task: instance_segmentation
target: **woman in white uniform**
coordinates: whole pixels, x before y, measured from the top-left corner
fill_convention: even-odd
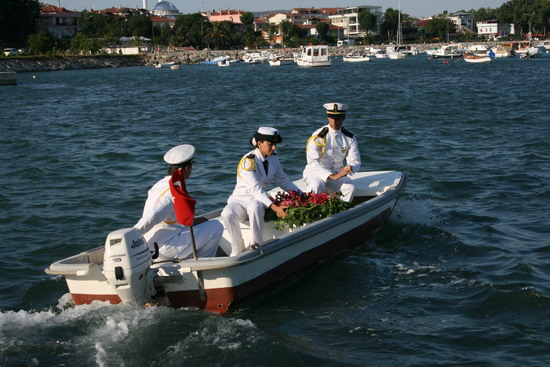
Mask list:
[[[315,131],[309,139],[306,145],[307,164],[303,173],[303,178],[308,192],[320,193],[324,191],[335,192],[342,192],[342,200],[349,202],[353,200],[355,188],[349,176],[360,170],[361,162],[357,141],[354,135],[342,126],[346,116],[347,105],[340,103],[328,103],[323,105],[327,114],[328,124]]]
[[[286,191],[292,190],[302,192],[299,188],[289,180],[275,154],[276,145],[282,142],[282,138],[276,129],[269,127],[260,127],[250,142],[255,149],[246,154],[241,160],[237,169],[237,184],[232,194],[228,199],[228,203],[221,214],[224,225],[230,236],[232,250],[230,256],[234,256],[246,250],[239,223],[249,219],[252,234],[250,242],[246,244],[246,249],[250,246],[260,245],[263,241],[262,234],[265,210],[269,209],[275,211],[279,217],[284,217],[286,206],[279,206],[273,203],[267,192],[267,187],[273,182]]]
[[[159,246],[159,260],[185,259],[191,256],[193,252],[190,232],[188,227],[177,222],[174,207],[174,198],[170,189],[170,180],[176,170],[180,170],[183,177],[183,188],[186,194],[185,181],[191,177],[195,148],[191,145],[185,144],[174,147],[165,154],[164,159],[169,165],[167,176],[160,180],[149,190],[142,217],[134,227],[141,232],[153,252],[155,242]],[[193,219],[193,229],[197,253],[197,257],[211,257],[215,256],[223,230],[221,222],[200,217]]]

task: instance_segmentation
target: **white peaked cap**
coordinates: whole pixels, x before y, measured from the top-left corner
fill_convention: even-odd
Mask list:
[[[327,112],[336,114],[341,113],[345,113],[349,106],[346,104],[334,102],[330,103],[327,103],[323,105],[323,106]]]
[[[172,148],[164,155],[164,159],[168,164],[175,165],[181,164],[190,160],[194,157],[195,149],[193,145],[187,144],[183,144]]]
[[[256,131],[260,134],[265,135],[273,135],[273,136],[278,134],[278,130],[274,128],[270,127],[259,127],[258,131]]]

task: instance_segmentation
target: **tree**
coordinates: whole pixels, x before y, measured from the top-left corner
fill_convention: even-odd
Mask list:
[[[80,16],[79,25],[81,33],[88,37],[102,37],[106,31],[108,25],[111,21],[110,17],[102,14],[95,13],[91,13],[87,11],[83,11]]]
[[[320,22],[316,24],[316,30],[321,40],[326,40],[329,30],[330,25],[326,22]]]
[[[216,50],[222,45],[229,44],[230,40],[228,33],[228,29],[220,22],[214,22],[209,30],[205,35],[204,39],[208,45],[213,44]]]
[[[427,22],[425,29],[426,35],[427,36],[432,38],[435,37],[442,39],[446,38],[447,35],[455,32],[455,24],[450,20],[446,18],[433,18]]]
[[[283,36],[284,44],[292,47],[301,45],[301,39],[307,36],[307,30],[302,28],[291,22],[287,20],[283,20],[281,23],[281,31]]]
[[[149,17],[145,15],[135,15],[127,17],[127,30],[130,35],[137,36],[152,37],[152,23]]]
[[[179,43],[178,46],[193,46],[202,48],[204,35],[211,27],[211,23],[199,13],[195,13],[193,14],[188,14],[178,17],[174,26],[174,30],[176,38],[175,40]]]
[[[377,22],[377,18],[372,12],[363,10],[359,13],[358,17],[358,21],[361,28],[365,30],[367,34],[370,34],[370,31],[374,30],[376,28]]]
[[[247,34],[252,33],[254,32],[254,28],[253,26],[255,18],[253,14],[250,12],[245,12],[241,14],[240,19],[240,20],[244,27]]]
[[[46,54],[52,51],[55,47],[55,38],[47,32],[39,32],[29,36],[27,41],[29,48],[29,54]]]
[[[550,24],[550,0],[510,0],[502,5],[498,10],[498,21],[505,23],[514,23],[517,29],[523,34],[528,32],[530,26],[534,33],[543,32]]]
[[[381,28],[381,33],[382,37],[387,37],[388,40],[394,39],[394,38],[397,33],[398,22],[399,16],[399,11],[391,8],[388,8],[384,14],[383,21]]]
[[[36,0],[0,0],[0,46],[7,47],[24,47],[25,43],[30,35],[36,33],[37,29],[37,23],[40,13],[40,3]]]

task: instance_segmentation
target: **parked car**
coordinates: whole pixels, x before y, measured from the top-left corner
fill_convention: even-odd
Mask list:
[[[18,49],[14,48],[4,48],[4,54],[5,56],[16,55],[18,54]]]

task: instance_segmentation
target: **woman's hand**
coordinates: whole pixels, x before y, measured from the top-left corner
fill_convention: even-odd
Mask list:
[[[289,208],[288,207],[288,205],[283,205],[279,206],[275,204],[271,204],[270,207],[277,215],[277,216],[281,218],[285,218],[287,214],[286,215],[285,209]]]

